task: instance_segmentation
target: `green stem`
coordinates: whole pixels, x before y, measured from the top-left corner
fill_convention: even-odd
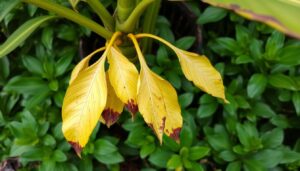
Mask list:
[[[102,21],[105,27],[109,29],[111,31],[115,30],[114,29],[114,20],[113,18],[103,5],[99,0],[86,0],[86,1],[88,4],[96,13],[100,18]]]
[[[117,22],[117,29],[123,32],[129,33],[133,32],[140,17],[148,6],[155,0],[143,0],[135,7],[131,14],[126,20],[125,22],[121,23]]]
[[[129,17],[133,10],[136,5],[136,4],[135,0],[118,0],[117,3],[117,14],[118,20],[121,24],[122,23]]]
[[[143,20],[142,27],[142,32],[144,33],[148,33],[153,34],[155,30],[156,22],[158,15],[160,7],[161,1],[162,0],[155,0],[147,9],[144,16],[145,16]],[[153,40],[151,39],[143,39],[141,43],[141,46],[144,53],[148,53],[150,52],[152,48],[152,44]]]
[[[35,5],[39,7],[48,11],[53,12],[60,16],[70,20],[80,25],[84,26],[88,28],[99,35],[105,38],[106,39],[110,39],[113,33],[107,30],[103,27],[95,22],[86,17],[75,12],[65,7],[50,1],[46,0],[22,0],[23,2]]]

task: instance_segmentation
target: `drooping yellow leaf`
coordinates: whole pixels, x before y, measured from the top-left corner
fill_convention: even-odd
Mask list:
[[[113,46],[108,54],[108,57],[109,67],[108,71],[110,82],[120,100],[124,103],[125,103],[128,110],[134,115],[138,110],[136,98],[137,96],[137,88],[138,72],[136,68],[133,63],[132,63],[121,53],[120,53],[118,49],[114,47]]]
[[[203,54],[202,56],[197,54],[184,51],[177,48],[175,49],[174,50],[178,57],[181,65],[181,67],[186,78],[191,81],[198,87],[202,90],[213,96],[221,98],[226,102],[227,102],[226,98],[225,97],[224,88],[221,75],[219,73],[211,64],[209,60]]]
[[[63,122],[62,127],[62,131],[64,135],[68,142],[72,145],[76,152],[79,157],[81,152],[81,151],[88,141],[91,134],[97,123],[104,108],[106,104],[107,96],[107,89],[105,73],[105,62],[107,54],[112,45],[116,39],[120,34],[118,31],[112,37],[107,46],[105,51],[99,60],[90,66],[88,66],[88,61],[92,55],[96,53],[101,50],[101,48],[97,50],[89,56],[83,61],[78,64],[73,72],[73,76],[71,80],[65,96],[62,108],[62,118]]]
[[[79,156],[81,150],[87,143],[92,132],[95,127],[104,108],[106,103],[107,93],[107,89],[104,66],[105,58],[103,55],[98,62],[87,68],[78,73],[77,77],[73,81],[68,88],[65,96],[62,108],[62,119],[63,121],[62,130],[65,137],[73,146]]]
[[[141,69],[138,82],[138,94],[137,99],[139,110],[143,117],[146,123],[153,129],[162,144],[162,137],[164,132],[169,136],[179,142],[179,135],[182,125],[182,119],[180,107],[178,103],[177,95],[175,89],[171,85],[171,84],[150,70],[147,65],[145,61],[141,51],[138,45],[136,40],[132,34],[129,34],[129,36],[133,41],[138,54],[138,57],[141,65]]]
[[[78,63],[73,70],[71,74],[71,75],[70,79],[69,84],[73,84],[72,83],[77,76],[79,72],[80,72],[84,69],[88,67],[90,58],[96,54],[97,53],[101,51],[105,50],[105,47],[101,47],[103,48],[100,48],[96,50],[87,56]]]
[[[107,88],[108,92],[107,93],[107,99],[105,108],[101,116],[100,121],[104,123],[109,127],[115,123],[118,119],[123,110],[124,106],[124,104],[117,96],[115,92],[115,91],[110,83],[108,74],[106,74]]]
[[[203,55],[201,55],[182,50],[174,46],[170,43],[163,39],[157,36],[149,34],[137,34],[136,36],[137,38],[148,37],[158,40],[168,46],[175,52],[179,59],[181,67],[186,78],[191,81],[199,88],[209,94],[216,97],[222,98],[224,102],[228,102],[225,97],[225,95],[223,83],[222,78],[218,71],[213,67],[208,59]]]

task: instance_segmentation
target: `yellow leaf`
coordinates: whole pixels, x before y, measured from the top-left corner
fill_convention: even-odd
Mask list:
[[[124,103],[125,103],[128,110],[134,115],[138,110],[136,99],[137,93],[137,88],[138,72],[136,68],[133,63],[132,63],[121,53],[120,53],[118,49],[114,47],[113,46],[108,54],[108,57],[109,67],[108,71],[110,82],[120,100]]]
[[[106,83],[104,66],[105,60],[105,56],[102,56],[98,62],[87,68],[78,73],[78,74],[74,81],[70,85],[67,90],[64,100],[62,108],[62,119],[63,121],[62,130],[65,137],[73,146],[79,156],[81,150],[87,143],[92,132],[95,127],[104,108],[106,103],[107,93],[107,88]]]
[[[96,50],[83,59],[76,65],[71,74],[71,78],[70,79],[69,84],[71,84],[77,76],[79,72],[80,72],[84,69],[88,67],[90,58],[96,54],[97,53],[101,51],[105,50],[105,47],[101,47],[103,48],[100,48]]]
[[[149,34],[138,34],[134,36],[138,37],[136,38],[149,37],[158,40],[168,46],[175,52],[179,59],[181,67],[186,78],[191,81],[199,88],[209,94],[216,97],[222,98],[224,102],[228,103],[227,99],[226,101],[222,78],[218,71],[213,67],[208,59],[203,55],[201,55],[182,50],[174,46],[170,43],[163,39],[157,36]]]
[[[108,73],[106,76],[108,94],[107,92],[107,100],[105,108],[101,116],[100,121],[104,123],[109,127],[115,123],[118,120],[119,116],[122,112],[124,107],[124,103],[118,98],[111,84],[110,83]]]
[[[107,89],[105,73],[105,65],[106,56],[108,52],[115,40],[120,34],[119,32],[114,34],[106,47],[106,49],[99,60],[90,66],[88,66],[88,62],[92,55],[96,53],[101,50],[101,48],[95,51],[76,66],[72,74],[72,78],[71,80],[65,96],[62,108],[62,118],[63,122],[62,127],[62,131],[64,135],[68,142],[72,145],[76,152],[79,157],[81,152],[81,151],[88,141],[91,134],[97,123],[104,108],[106,104],[107,96]]]
[[[221,76],[217,70],[213,67],[207,57],[198,55],[198,54],[187,52],[176,48],[174,50],[178,57],[181,65],[181,67],[186,78],[194,83],[197,87],[211,95],[217,97],[222,98],[226,103],[227,101],[224,92],[224,88]]]
[[[171,84],[150,70],[147,65],[145,61],[141,51],[138,45],[136,40],[132,34],[129,34],[129,36],[132,40],[134,44],[137,51],[139,60],[141,65],[141,69],[138,82],[138,94],[137,99],[139,110],[143,117],[145,121],[155,132],[157,136],[162,144],[162,138],[164,132],[169,136],[179,142],[179,135],[182,125],[182,119],[180,107],[178,103],[178,98],[175,89],[171,85]]]
[[[76,7],[80,0],[69,0],[69,2],[74,10],[75,8],[76,10]]]

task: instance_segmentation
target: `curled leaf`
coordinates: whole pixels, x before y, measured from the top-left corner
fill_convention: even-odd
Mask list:
[[[121,53],[120,53],[118,49],[114,47],[113,46],[108,54],[108,57],[109,67],[108,71],[110,82],[120,100],[124,103],[129,111],[134,115],[137,111],[138,110],[137,105],[136,96],[137,98],[137,88],[138,72],[136,68],[133,63],[132,63]]]

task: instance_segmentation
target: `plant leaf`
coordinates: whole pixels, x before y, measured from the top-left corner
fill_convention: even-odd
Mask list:
[[[179,59],[183,72],[186,78],[194,83],[197,87],[211,95],[217,97],[221,98],[225,101],[223,102],[228,102],[225,97],[224,90],[224,88],[221,76],[217,70],[213,67],[209,61],[206,56],[188,52],[186,51],[181,50],[177,48],[173,47],[173,49],[177,55]]]
[[[0,58],[5,56],[15,49],[16,48],[21,44],[23,43],[23,41],[29,37],[33,31],[34,31],[43,23],[51,19],[56,18],[55,16],[42,16],[29,20],[26,22],[15,31],[14,32],[0,47]]]
[[[153,72],[149,69],[144,58],[137,42],[134,36],[130,34],[129,36],[132,40],[135,46],[141,66],[140,74],[138,81],[138,92],[137,99],[139,110],[143,117],[146,123],[153,129],[162,144],[163,133],[177,141],[179,141],[179,137],[180,131],[182,127],[182,121],[181,110],[178,102],[178,98],[175,90],[170,83],[165,80]]]
[[[110,82],[120,100],[124,103],[129,111],[134,115],[138,110],[136,96],[137,98],[137,88],[138,72],[136,68],[133,63],[132,63],[114,47],[110,47],[110,51],[108,54],[108,61],[110,65],[108,71]]]
[[[1,1],[0,4],[0,23],[6,15],[15,7],[19,4],[21,0],[10,0],[8,1]]]
[[[300,15],[300,5],[299,1],[295,0],[274,0],[270,1],[252,0],[245,0],[241,1],[233,0],[203,0],[203,1],[212,5],[232,10],[246,18],[263,22],[287,34],[296,38],[300,39],[300,29],[299,20],[298,16]]]
[[[72,83],[78,75],[80,71],[81,72],[84,69],[88,67],[90,58],[94,56],[97,53],[104,50],[105,48],[106,47],[101,47],[103,48],[100,48],[96,50],[87,56],[76,65],[71,74],[70,81],[69,80],[69,85],[73,84]]]
[[[119,116],[122,112],[124,107],[124,103],[118,98],[109,80],[109,78],[108,74],[106,74],[107,90],[107,99],[105,108],[100,118],[100,121],[104,123],[109,127],[115,123],[118,120]]]
[[[209,94],[216,97],[222,98],[225,103],[229,103],[226,99],[225,97],[224,88],[221,76],[217,70],[213,67],[209,61],[206,56],[197,54],[182,50],[172,45],[172,44],[165,40],[157,36],[150,34],[143,33],[135,35],[136,38],[149,37],[157,40],[163,43],[171,48],[176,54],[178,56],[181,67],[186,78],[194,83],[196,86],[204,91]]]
[[[67,90],[64,100],[62,108],[62,117],[63,123],[62,127],[63,133],[67,140],[73,147],[78,155],[80,156],[81,149],[85,146],[88,141],[91,134],[96,125],[105,106],[107,97],[107,88],[105,74],[105,70],[104,65],[106,57],[106,53],[105,52],[98,61],[92,65],[78,72],[77,76],[71,83]],[[79,66],[74,69],[80,68]],[[83,64],[79,63],[80,66]]]

